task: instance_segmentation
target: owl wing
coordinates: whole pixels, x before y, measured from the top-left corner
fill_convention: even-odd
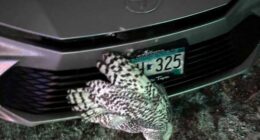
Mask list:
[[[127,116],[129,119],[133,121],[136,125],[141,126],[147,128],[156,129],[160,129],[165,123],[165,121],[167,121],[165,104],[160,100],[154,101],[152,101],[143,97],[138,94],[134,93],[133,92],[123,88],[117,87],[113,85],[103,82],[99,82],[96,80],[87,83],[88,87],[86,90],[86,92],[91,94],[95,94],[94,102],[103,107],[110,113],[123,117]]]
[[[140,130],[139,126],[134,123],[126,116],[122,116],[115,114],[111,113],[107,113],[98,116],[92,119],[91,122],[100,124],[101,125],[108,128],[120,130],[131,133],[139,133],[140,131]]]
[[[82,118],[91,118],[91,116],[96,116],[101,114],[110,113],[116,114],[120,116],[129,116],[133,120],[146,120],[147,116],[151,116],[155,109],[156,109],[154,103],[140,95],[135,93],[130,90],[115,86],[111,84],[104,81],[98,80],[95,80],[87,82],[87,87],[69,91],[68,99],[71,104],[73,104],[73,110],[83,112],[87,112]]]
[[[158,89],[149,80],[135,65],[131,63],[125,58],[120,55],[113,53],[108,53],[103,55],[102,60],[97,63],[97,66],[102,73],[105,74],[111,83],[108,83],[104,81],[98,80],[91,81],[87,82],[87,87],[74,90],[68,90],[69,94],[68,98],[70,102],[74,105],[73,109],[77,111],[83,111],[82,117],[87,120],[92,120],[106,114],[111,114],[125,118],[125,116],[143,126],[149,126],[151,129],[156,127],[153,122],[155,115],[154,113],[160,102],[160,99],[154,97],[159,97]]]
[[[68,90],[68,94],[69,93],[67,97],[69,104],[72,104],[72,111],[85,112],[81,114],[81,118],[82,117],[84,121],[88,122],[92,120],[98,116],[102,114],[104,114],[108,112],[105,108],[95,103],[94,100],[95,95],[93,94],[88,94],[90,93],[86,92],[86,88],[79,88],[75,89],[72,89]]]
[[[103,73],[113,85],[129,89],[133,91],[137,94],[139,94],[146,98],[151,99],[157,96],[158,96],[158,90],[143,73],[138,69],[136,65],[132,63],[121,55],[114,53],[110,52],[103,55],[102,60],[98,61],[97,66],[101,73]]]

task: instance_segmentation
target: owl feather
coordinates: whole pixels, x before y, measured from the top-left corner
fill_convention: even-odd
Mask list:
[[[102,55],[102,59],[96,65],[100,72],[106,76],[109,82],[98,80],[89,81],[86,83],[86,87],[68,90],[68,96],[67,96],[69,103],[73,105],[72,110],[77,111],[82,113],[82,119],[87,122],[97,123],[108,128],[120,130],[131,133],[142,133],[147,140],[167,140],[170,138],[172,130],[171,120],[170,105],[165,90],[156,84],[151,82],[136,65],[132,63],[121,55],[110,52]]]

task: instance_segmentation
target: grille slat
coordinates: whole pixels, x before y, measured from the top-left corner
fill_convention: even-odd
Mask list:
[[[206,74],[202,74],[201,76],[190,78],[192,79],[184,79],[181,81],[182,82],[176,83],[165,85],[165,87],[167,90],[168,91],[177,91],[184,88],[192,85],[197,82],[201,80],[203,80],[207,77],[213,76],[217,74],[221,74],[223,71],[231,69],[229,68],[221,68],[223,69],[219,69]],[[185,84],[190,83],[192,82],[193,83],[188,85],[188,86]]]
[[[216,67],[216,65],[212,66],[211,64],[217,63],[215,64],[217,64],[221,63],[223,67],[223,65],[229,65],[227,64],[232,63],[234,62],[231,62],[235,60],[230,57],[234,56],[235,55],[227,56],[229,55],[225,55],[223,56],[222,56],[218,58],[214,59],[215,58],[209,58],[212,60],[206,59],[201,59],[197,61],[196,62],[196,63],[187,64],[187,68],[185,69],[188,69],[184,71],[188,73],[189,73],[193,71],[200,71],[200,69],[205,69],[211,67]]]
[[[219,38],[219,40],[214,40],[210,46],[208,44],[194,45],[189,51],[188,53],[187,51],[188,54],[193,55],[198,53],[201,54],[198,52],[202,51],[204,52],[208,50],[213,48],[217,48],[218,50],[219,46],[225,45],[223,46],[232,45],[230,44],[230,40],[227,36],[227,38]]]
[[[188,74],[184,77],[177,79],[173,79],[166,82],[165,83],[166,85],[170,83],[170,85],[175,85],[171,83],[174,83],[179,84],[187,81],[184,79],[189,79],[189,81],[192,81],[193,78],[199,78],[204,76],[202,75],[205,75],[215,71],[220,71],[222,69],[232,68],[235,64],[232,64],[230,65],[225,66],[221,65],[217,65],[207,68],[204,69],[199,71],[193,70],[196,72],[189,74]]]
[[[193,62],[193,60],[200,58],[200,59],[206,57],[210,56],[214,54],[219,53],[219,51],[221,52],[226,51],[227,48],[228,50],[231,49],[228,44],[225,44],[225,45],[218,47],[213,46],[215,47],[208,47],[207,50],[204,50],[203,53],[198,53],[193,55],[189,55],[191,56],[186,59],[190,61],[188,62]]]

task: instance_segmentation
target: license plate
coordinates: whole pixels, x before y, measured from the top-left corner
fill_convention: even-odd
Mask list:
[[[183,48],[175,48],[177,49],[165,50],[158,51],[152,52],[144,52],[144,54],[136,58],[131,59],[131,62],[136,64],[140,70],[141,69],[144,73],[145,75],[150,76],[163,74],[168,73],[166,74],[176,75],[180,75],[184,73],[184,61],[185,49]]]

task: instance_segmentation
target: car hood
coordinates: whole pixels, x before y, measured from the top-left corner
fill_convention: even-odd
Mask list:
[[[191,15],[227,4],[231,0],[161,0],[158,6],[146,3],[152,1],[153,4],[156,0],[94,0],[30,0],[23,1],[11,0],[6,1],[2,0],[0,3],[0,25],[4,27],[13,28],[18,30],[57,39],[67,39],[91,36],[99,34],[107,34],[124,30],[128,30],[161,23]],[[148,7],[147,12],[139,13],[138,8],[140,9],[143,4]],[[150,7],[152,10],[148,11]]]

